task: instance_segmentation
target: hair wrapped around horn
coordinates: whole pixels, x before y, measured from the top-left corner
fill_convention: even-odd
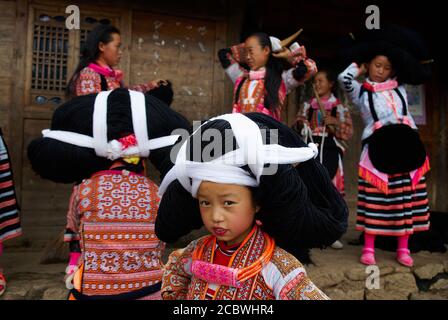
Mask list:
[[[79,182],[96,172],[110,168],[113,161],[103,156],[98,156],[95,149],[61,141],[50,137],[40,137],[32,141],[29,145],[27,151],[33,170],[41,177],[59,183],[70,183]],[[89,137],[94,137],[94,115],[96,98],[100,94],[93,94],[77,97],[63,104],[55,110],[51,123],[50,132],[60,131],[78,134],[88,140]],[[117,140],[134,133],[130,92],[126,89],[115,89],[107,96],[107,113],[105,117],[107,128],[106,136],[108,141]],[[190,126],[187,120],[158,99],[145,95],[142,101],[146,114],[146,125],[148,139],[154,139],[169,136],[175,129],[182,128],[186,129]],[[153,150],[149,154],[150,160],[160,172],[162,177],[168,172],[172,165],[169,157],[172,146],[168,146]]]
[[[313,156],[307,160],[298,164],[279,164],[276,173],[271,175],[260,175],[259,181],[256,186],[250,186],[255,202],[261,208],[255,217],[262,222],[262,228],[272,236],[280,246],[306,263],[308,258],[307,248],[322,247],[330,245],[344,234],[347,228],[348,209],[342,197],[333,185],[325,169]],[[168,184],[164,188],[156,222],[156,234],[161,240],[169,243],[174,242],[194,229],[198,229],[203,225],[200,214],[198,200],[194,198],[188,186],[192,179],[180,181],[171,177]],[[207,129],[213,129],[220,132],[222,150],[218,150],[211,161],[239,149],[238,138],[238,132],[233,132],[228,121],[221,119],[209,121],[203,125],[202,130],[195,133],[185,142],[187,154],[186,161],[207,162],[203,159],[193,159],[194,149],[204,150],[210,147],[210,139],[202,139],[203,135],[207,135]],[[245,115],[261,129],[266,129],[265,145],[271,145],[272,141],[285,148],[307,149],[306,145],[296,133],[285,125],[266,115],[259,113],[250,113]],[[239,167],[249,176],[256,180],[257,172],[249,164]],[[275,137],[271,135],[270,129],[276,129]],[[220,175],[221,170],[216,170],[216,175]],[[166,178],[171,175],[167,173]]]

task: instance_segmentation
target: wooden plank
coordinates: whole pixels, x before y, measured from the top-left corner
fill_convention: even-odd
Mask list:
[[[125,75],[127,75],[130,73],[131,63],[131,52],[132,26],[132,10],[124,11],[121,18],[120,30],[121,34],[122,46],[122,58],[120,62],[121,68]],[[129,80],[126,76],[125,81]]]
[[[15,20],[16,16],[16,5],[15,1],[0,1],[0,9],[1,17],[0,19],[8,19]]]
[[[213,116],[231,112],[233,106],[229,105],[225,105],[225,79],[226,75],[222,68],[221,64],[218,58],[217,53],[219,50],[226,47],[226,41],[227,27],[225,23],[221,22],[217,22],[216,25],[215,40],[215,44],[213,58],[213,86],[212,105],[214,108],[213,112]]]
[[[10,127],[10,141],[14,141],[14,143],[9,145],[14,173],[15,185],[19,202],[21,198],[22,158],[23,124],[22,117],[23,113],[24,97],[25,88],[23,79],[25,79],[25,67],[27,32],[28,6],[26,0],[18,0],[16,3],[16,10],[15,31],[13,35],[15,38],[14,47],[14,59],[11,60],[11,69],[12,67],[15,81],[12,90],[12,96],[15,98],[11,101],[10,108],[15,112],[10,112],[9,117],[10,123],[15,125]]]
[[[146,12],[133,12],[131,55],[132,62],[129,77],[129,83],[133,84],[146,82],[155,78],[165,78],[172,81],[175,94],[173,108],[180,111],[189,119],[201,119],[219,113],[220,109],[216,111],[213,106],[216,101],[212,101],[214,81],[213,72],[215,62],[216,22],[160,15],[156,15]]]

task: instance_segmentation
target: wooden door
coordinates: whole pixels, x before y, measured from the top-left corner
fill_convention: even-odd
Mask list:
[[[78,62],[81,45],[87,34],[94,24],[88,23],[107,19],[121,30],[123,48],[123,57],[119,67],[124,71],[126,84],[137,84],[157,78],[170,79],[173,83],[175,96],[173,106],[191,120],[199,120],[230,111],[231,107],[225,108],[225,76],[217,58],[217,50],[226,46],[225,39],[226,25],[222,22],[164,15],[112,6],[105,13],[104,8],[81,6],[81,30],[68,30],[64,28],[65,22],[59,16],[64,15],[65,5],[31,5],[29,13],[26,62],[25,103],[23,114],[23,135],[21,187],[22,219],[24,231],[23,240],[34,246],[42,246],[57,235],[64,227],[67,207],[72,185],[57,184],[40,179],[32,170],[26,155],[26,148],[31,140],[41,135],[41,130],[49,127],[51,117],[54,110],[64,99],[64,92],[67,82]],[[154,172],[149,175],[155,177]]]
[[[27,244],[36,247],[42,246],[64,229],[67,207],[72,185],[58,184],[42,179],[33,172],[26,154],[28,144],[34,139],[40,136],[43,129],[49,128],[53,111],[65,100],[65,91],[67,83],[77,65],[80,55],[80,49],[88,33],[101,19],[103,23],[112,23],[119,26],[120,16],[105,13],[100,9],[81,12],[81,30],[69,30],[65,28],[65,6],[49,5],[31,5],[29,10],[27,48],[26,58],[25,103],[23,113],[23,136],[21,188],[21,195],[23,236],[21,240]]]

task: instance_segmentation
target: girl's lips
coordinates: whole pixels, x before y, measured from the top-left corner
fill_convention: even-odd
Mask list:
[[[223,236],[227,231],[227,229],[219,228],[213,228],[213,233],[218,236]]]

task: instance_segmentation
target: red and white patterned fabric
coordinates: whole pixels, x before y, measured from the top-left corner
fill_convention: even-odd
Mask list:
[[[264,71],[249,72],[240,65],[245,63],[246,50],[244,43],[231,47],[227,57],[231,65],[225,69],[226,73],[234,83],[234,104],[232,112],[235,113],[260,112],[271,116],[280,121],[281,119],[281,112],[286,100],[286,96],[294,89],[308,80],[318,71],[316,65],[313,60],[306,57],[306,49],[302,46],[297,49],[290,52],[287,61],[294,67],[287,70],[282,73],[282,81],[279,90],[279,105],[274,112],[264,106],[264,100],[266,95],[266,91],[264,85]],[[298,82],[293,76],[293,70],[302,60],[308,69],[305,76]],[[244,81],[239,92],[239,96],[236,97],[238,87],[240,87],[242,81]],[[255,77],[251,76],[255,73]]]
[[[329,299],[323,292],[316,287],[308,277],[304,268],[297,259],[279,247],[275,247],[273,255],[269,263],[265,265],[259,273],[243,282],[239,288],[208,283],[198,278],[191,272],[192,260],[192,255],[197,246],[201,246],[207,237],[203,237],[190,243],[186,248],[175,251],[170,255],[163,277],[162,292],[162,297],[167,300],[201,300],[205,299],[220,300],[308,300]],[[266,240],[262,230],[257,227],[256,232],[236,250],[232,253],[227,266],[234,268],[243,268],[252,264],[258,259],[266,248]],[[211,241],[202,254],[202,261],[217,263],[226,259],[214,259],[217,249]]]
[[[6,142],[4,141],[2,132],[0,128],[0,245],[6,241],[20,236],[22,233],[19,211],[19,205],[18,205],[13,177],[12,167]]]
[[[164,243],[157,238],[154,231],[155,220],[160,200],[157,194],[158,188],[154,183],[144,176],[124,171],[109,170],[100,172],[85,180],[73,190],[71,208],[68,214],[68,226],[81,241],[83,271],[82,278],[81,293],[85,295],[110,295],[126,293],[144,288],[160,282],[162,277],[162,267],[161,256],[164,249]]]
[[[77,96],[86,95],[94,93],[98,93],[102,91],[101,86],[101,78],[100,74],[104,75],[107,83],[108,90],[118,89],[116,88],[124,87],[122,79],[124,74],[119,70],[108,69],[99,66],[95,64],[91,64],[88,66],[81,70],[79,76],[76,81],[75,86],[76,90],[75,95]],[[153,89],[155,87],[149,83],[145,84],[140,84],[134,85],[129,87],[130,90],[145,92]]]
[[[335,113],[338,123],[335,128],[336,130],[334,134],[338,140],[347,141],[353,136],[353,125],[349,109],[345,106],[332,94],[328,99],[321,98],[321,102],[325,110],[325,114],[323,117],[320,111],[315,98],[313,98],[309,101],[304,103],[303,107],[299,113],[298,112],[297,120],[307,125],[311,129],[313,134],[318,135],[323,133],[324,116],[331,116],[334,108],[337,108]],[[312,108],[312,118],[310,120],[309,116]]]

